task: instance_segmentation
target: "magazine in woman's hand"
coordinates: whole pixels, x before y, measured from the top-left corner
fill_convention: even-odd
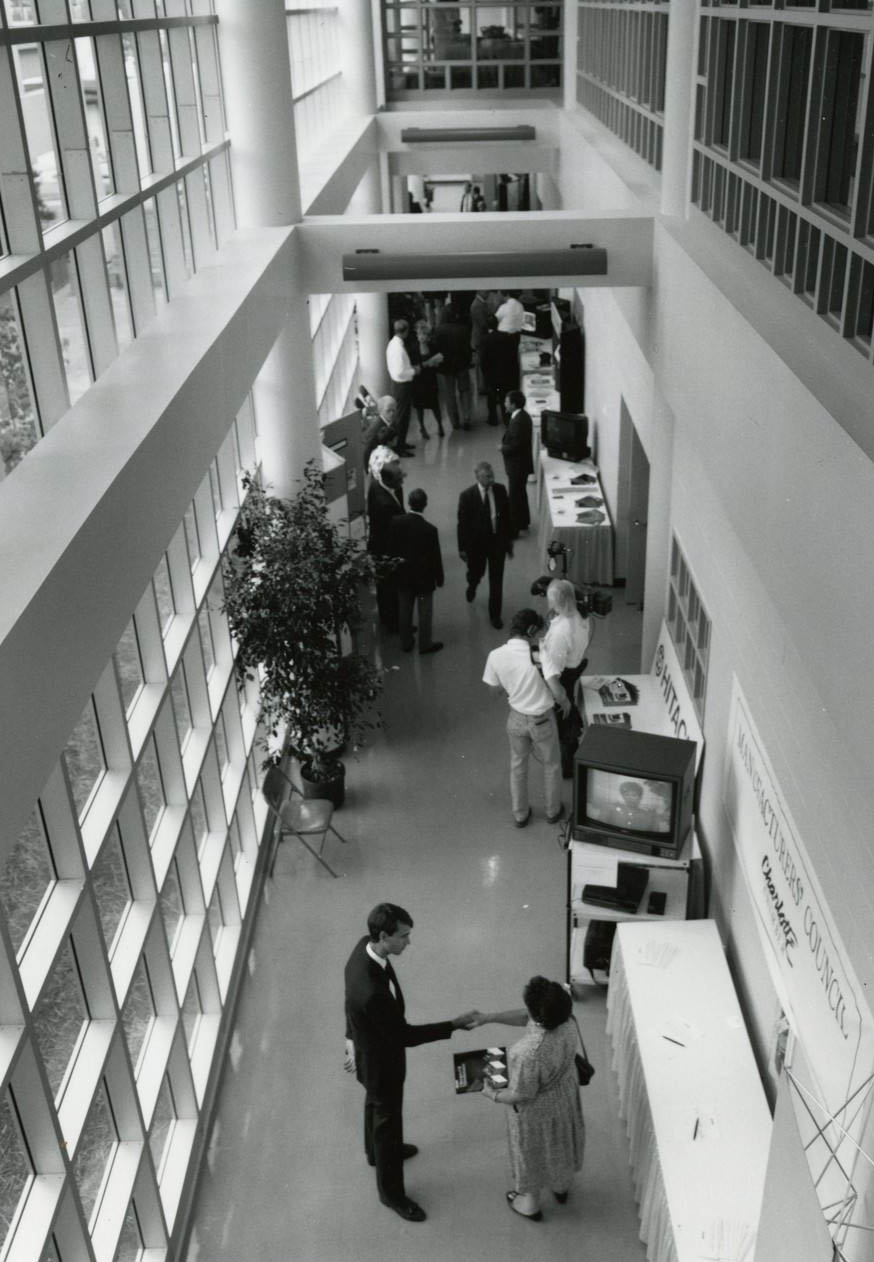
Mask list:
[[[457,1094],[482,1091],[485,1081],[497,1089],[508,1086],[507,1056],[506,1047],[492,1047],[453,1054],[455,1081],[455,1090]]]

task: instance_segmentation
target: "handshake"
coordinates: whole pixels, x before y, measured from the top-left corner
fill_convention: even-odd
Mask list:
[[[484,1024],[488,1023],[490,1019],[489,1015],[476,1010],[472,1010],[453,1019],[451,1023],[454,1030],[459,1029],[472,1030]]]

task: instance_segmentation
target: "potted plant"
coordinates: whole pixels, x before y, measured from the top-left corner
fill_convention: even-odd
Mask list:
[[[301,757],[301,778],[306,797],[328,797],[339,807],[344,795],[345,768],[334,752],[344,739],[358,740],[381,723],[375,704],[383,686],[377,669],[354,648],[354,637],[362,622],[359,594],[374,576],[374,563],[360,542],[344,536],[329,518],[322,471],[315,460],[305,466],[302,489],[289,501],[268,494],[254,475],[244,475],[245,499],[233,546],[225,562],[225,610],[237,649],[235,665],[239,682],[257,680],[260,697],[261,743],[270,753],[267,762],[276,760],[276,737],[291,737]]]

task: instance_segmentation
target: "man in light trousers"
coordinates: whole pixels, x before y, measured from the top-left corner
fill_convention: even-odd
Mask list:
[[[546,819],[552,825],[564,815],[561,800],[561,763],[553,696],[543,679],[533,654],[539,638],[545,631],[544,619],[533,609],[523,609],[513,616],[508,642],[489,654],[482,679],[494,692],[506,694],[510,708],[507,724],[510,753],[510,793],[515,826],[521,828],[527,825],[531,817],[528,793],[529,760],[532,755],[543,767]]]

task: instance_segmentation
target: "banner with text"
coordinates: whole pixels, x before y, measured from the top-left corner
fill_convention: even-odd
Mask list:
[[[659,696],[663,704],[674,738],[697,741],[696,771],[699,765],[704,744],[703,732],[682,670],[671,638],[665,623],[662,622],[659,639],[653,661],[651,672],[659,682]]]
[[[725,807],[733,829],[735,843],[781,1001],[789,1003],[789,1015],[830,1112],[838,1113],[849,1096],[870,1074],[874,1065],[874,1022],[817,881],[797,829],[785,803],[738,681],[734,676],[724,786]],[[841,1114],[842,1123],[850,1130],[848,1114]]]

